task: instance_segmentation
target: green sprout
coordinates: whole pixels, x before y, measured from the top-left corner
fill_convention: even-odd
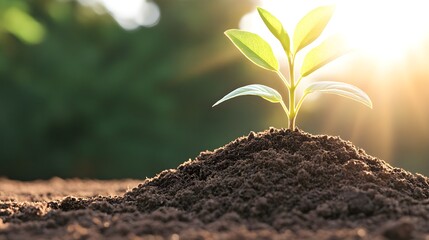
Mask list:
[[[266,10],[259,7],[257,9],[261,18],[272,34],[278,39],[282,46],[287,57],[289,69],[289,80],[281,73],[278,61],[275,56],[269,44],[258,35],[250,32],[234,29],[228,30],[224,33],[242,53],[251,61],[258,66],[267,70],[276,72],[287,88],[289,96],[289,106],[286,106],[281,94],[274,89],[264,85],[256,84],[249,85],[236,89],[225,96],[213,105],[213,107],[229,99],[245,95],[255,95],[274,103],[280,103],[288,118],[288,129],[295,130],[295,123],[297,115],[306,97],[313,92],[321,92],[339,95],[359,102],[371,108],[372,108],[372,103],[368,95],[360,89],[352,85],[340,82],[325,81],[317,82],[310,84],[304,91],[301,98],[296,102],[296,90],[301,80],[328,63],[350,51],[345,42],[340,35],[335,35],[328,38],[308,52],[303,61],[300,71],[300,76],[296,79],[294,71],[295,67],[295,58],[298,52],[317,39],[322,33],[332,16],[334,11],[334,6],[321,6],[311,11],[300,20],[295,29],[293,37],[293,45],[291,48],[291,42],[288,34],[279,20]]]

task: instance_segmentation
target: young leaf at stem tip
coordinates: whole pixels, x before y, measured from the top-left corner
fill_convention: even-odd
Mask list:
[[[300,71],[302,76],[303,77],[307,76],[313,72],[320,68],[339,57],[351,51],[351,48],[348,47],[344,38],[340,35],[335,35],[330,37],[325,40],[318,46],[312,49],[305,57]]]
[[[356,101],[361,103],[367,106],[372,109],[372,102],[368,95],[360,89],[352,85],[340,82],[326,81],[316,82],[311,84],[305,89],[303,99],[307,95],[314,92],[320,92],[339,95]]]
[[[242,53],[251,61],[258,66],[271,71],[277,72],[279,69],[279,65],[277,60],[269,44],[263,39],[258,35],[250,32],[234,29],[226,30],[225,34]]]
[[[287,54],[288,56],[290,53],[290,39],[288,34],[284,28],[281,22],[273,15],[266,10],[259,7],[257,9],[260,16],[263,21],[272,34],[279,40],[283,48]]]
[[[253,85],[249,85],[236,89],[228,94],[218,101],[211,107],[213,107],[219,104],[232,98],[239,97],[237,96],[252,95],[261,97],[264,99],[273,103],[278,103],[282,101],[282,98],[279,92],[278,92],[274,89],[264,85],[256,84],[251,84]]]
[[[332,16],[336,6],[331,5],[319,7],[311,11],[300,20],[295,29],[293,39],[293,53],[294,55],[302,49],[311,43],[319,37],[325,28]]]

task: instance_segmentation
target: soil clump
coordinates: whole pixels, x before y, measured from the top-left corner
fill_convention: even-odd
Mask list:
[[[78,191],[52,197],[40,192],[37,196],[24,192],[9,197],[2,186],[6,180],[0,180],[0,239],[173,239],[424,239],[429,237],[429,179],[419,174],[413,174],[402,169],[393,167],[383,161],[367,154],[362,150],[339,138],[323,135],[311,135],[300,130],[294,131],[272,128],[264,132],[257,133],[251,132],[248,136],[239,138],[216,150],[203,152],[195,160],[190,160],[173,169],[163,171],[153,178],[147,179],[128,192],[118,182],[117,189],[101,196],[99,187],[91,194],[90,184],[82,186],[83,196]],[[136,182],[128,180],[127,184]]]

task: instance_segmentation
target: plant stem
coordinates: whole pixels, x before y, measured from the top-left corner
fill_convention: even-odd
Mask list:
[[[295,100],[295,93],[296,87],[295,83],[294,70],[294,56],[290,57],[288,55],[290,82],[290,87],[288,88],[289,92],[289,111],[288,120],[289,124],[288,128],[293,131],[294,131],[296,127],[295,124],[296,117]]]
[[[301,75],[295,85],[296,86],[298,86],[302,79],[302,77]]]
[[[282,73],[279,71],[277,71],[278,76],[279,76],[287,88],[288,90],[289,96],[290,94],[290,89],[291,87],[289,83]],[[283,109],[286,114],[288,119],[290,118],[290,114],[289,110],[285,104],[283,100],[280,103]]]
[[[284,101],[281,101],[280,103],[288,118],[289,118],[289,113],[288,109],[285,104]]]
[[[296,113],[298,113],[299,109],[300,111],[301,106],[305,99],[307,95],[307,93],[304,93],[304,94],[299,101],[296,108]]]
[[[280,71],[277,71],[277,73],[278,75],[286,86],[289,92],[290,86],[287,80],[284,76]]]

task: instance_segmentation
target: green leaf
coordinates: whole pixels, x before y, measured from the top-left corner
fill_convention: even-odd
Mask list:
[[[330,5],[331,6],[325,6],[319,7],[309,12],[307,15],[302,18],[295,29],[293,39],[294,48],[293,49],[293,54],[295,54],[318,38],[321,34],[331,18],[333,14],[335,7]]]
[[[309,85],[304,92],[304,96],[314,92],[320,92],[339,95],[356,101],[362,103],[372,109],[372,102],[368,95],[360,89],[352,85],[340,82],[326,81],[316,82]]]
[[[279,40],[282,45],[283,48],[287,54],[290,54],[290,39],[288,34],[284,28],[281,22],[274,16],[266,10],[259,7],[257,9],[260,16],[264,22],[265,24],[274,36]]]
[[[231,92],[215,103],[212,107],[213,107],[223,102],[228,100],[239,96],[250,95],[259,96],[266,100],[271,102],[273,103],[277,103],[282,101],[282,98],[280,94],[274,89],[267,86],[262,85],[258,84],[251,84],[253,85],[249,85],[242,87],[241,87]]]
[[[328,63],[345,54],[350,51],[350,48],[348,47],[344,38],[339,35],[334,35],[336,36],[332,36],[324,41],[318,46],[311,50],[305,57],[301,68],[301,72],[302,78],[310,74],[316,70],[322,67]]]
[[[226,31],[225,34],[244,55],[251,61],[262,68],[276,72],[279,70],[279,65],[277,60],[269,44],[258,35],[256,34],[240,30],[232,29]]]

